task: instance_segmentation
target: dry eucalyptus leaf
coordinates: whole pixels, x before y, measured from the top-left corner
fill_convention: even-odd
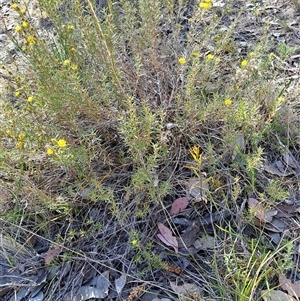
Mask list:
[[[235,159],[237,155],[239,150],[243,152],[245,151],[245,142],[244,133],[241,132],[241,133],[236,134],[234,140],[235,138],[236,146],[233,152],[231,160],[234,161],[234,159]]]
[[[280,171],[278,168],[272,165],[264,165],[263,167],[265,171],[269,173],[269,174],[276,175],[280,177],[288,176],[294,174],[293,172],[283,171],[285,172]]]
[[[159,222],[158,221],[157,225],[159,229],[160,233],[158,234],[157,235],[159,239],[167,245],[173,247],[176,253],[178,252],[178,242],[175,236],[173,236],[172,231],[161,223]]]
[[[107,293],[95,287],[89,286],[81,286],[77,293],[77,297],[79,297],[81,298],[77,300],[83,301],[88,300],[93,298],[104,299],[107,295]]]
[[[215,238],[212,236],[207,235],[202,237],[201,237],[196,240],[193,245],[197,250],[205,250],[214,249],[215,247]]]
[[[60,254],[61,250],[62,249],[58,246],[53,247],[55,248],[49,248],[47,252],[45,254],[44,259],[45,265],[48,265],[54,257]]]
[[[285,152],[283,155],[283,159],[287,165],[295,169],[295,170],[299,170],[300,168],[299,163],[293,155],[287,148]]]
[[[264,301],[296,301],[296,300],[287,294],[281,291],[277,290],[262,290],[261,292],[261,296]]]
[[[119,278],[115,279],[115,285],[117,293],[120,294],[120,293],[124,287],[126,283],[127,277],[126,278],[126,273],[123,272],[121,276]]]
[[[200,292],[200,291],[199,287],[194,284],[184,283],[184,284],[179,286],[174,282],[170,281],[170,285],[173,291],[179,296],[183,296],[188,294],[192,294],[194,293],[199,294]]]
[[[300,281],[293,283],[282,274],[279,274],[279,277],[278,277],[280,285],[283,290],[287,291],[290,296],[296,297],[300,297]]]
[[[204,201],[206,201],[206,196],[209,190],[209,187],[208,182],[206,178],[202,173],[199,178],[194,177],[189,179],[187,186],[187,197],[189,200],[193,199],[197,202]]]
[[[172,203],[171,210],[170,214],[173,215],[177,214],[186,209],[187,205],[188,205],[188,201],[187,197],[182,197],[177,199]]]

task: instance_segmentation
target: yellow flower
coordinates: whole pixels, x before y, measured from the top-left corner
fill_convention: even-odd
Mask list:
[[[207,10],[212,8],[212,6],[211,2],[200,2],[199,4],[199,8],[203,9],[207,9]]]
[[[27,99],[28,103],[32,103],[34,100],[32,96],[29,96]]]
[[[273,58],[275,56],[274,52],[271,52],[269,55],[270,58]]]
[[[19,91],[17,91],[13,94],[17,97],[20,96],[21,92]]]
[[[23,9],[21,9],[18,11],[20,15],[24,15],[25,14],[25,10]]]
[[[230,106],[232,104],[232,100],[230,99],[226,99],[224,102],[224,103],[226,106]]]
[[[248,63],[248,61],[246,60],[242,60],[241,65],[241,67],[246,67]]]
[[[215,62],[218,63],[220,62],[220,58],[216,57],[218,58],[215,58]]]
[[[78,65],[75,64],[71,66],[71,69],[75,71],[78,70]]]
[[[28,36],[26,40],[27,40],[28,44],[36,44],[36,40],[34,36],[30,35],[31,36]]]
[[[70,65],[70,60],[65,60],[63,63],[63,65],[67,67],[68,66]]]
[[[57,141],[57,145],[61,148],[63,148],[67,146],[67,142],[63,139],[60,139]]]
[[[249,54],[250,58],[256,57],[254,56],[256,55],[255,52],[250,52]]]
[[[24,145],[25,144],[21,141],[19,141],[18,140],[17,145],[18,148],[22,148]]]
[[[138,241],[135,239],[131,241],[131,243],[133,246],[137,245]]]
[[[208,60],[213,60],[214,56],[215,55],[209,54],[206,56],[207,61]]]
[[[194,52],[192,53],[193,57],[198,58],[199,56],[199,52]]]
[[[23,29],[24,28],[28,28],[29,27],[29,23],[27,21],[23,21],[22,24]]]
[[[75,49],[74,47],[70,47],[69,49],[72,53],[73,51],[74,53]]]
[[[46,152],[48,153],[46,154],[50,156],[54,154],[54,150],[50,148],[49,149],[48,148]]]
[[[25,138],[25,134],[23,133],[22,133],[18,135],[19,140],[23,140]]]
[[[280,97],[276,100],[280,103],[283,103],[285,101],[284,97]]]
[[[11,137],[12,134],[11,130],[7,130],[6,133],[8,137]]]
[[[22,28],[21,26],[17,25],[15,28],[16,33],[17,32],[21,32]]]
[[[18,4],[14,3],[11,5],[11,8],[15,10],[19,10],[19,8]]]
[[[182,65],[186,63],[186,62],[185,58],[182,57],[178,59],[179,64]]]
[[[74,29],[74,25],[68,25],[67,28],[69,30],[73,30]]]

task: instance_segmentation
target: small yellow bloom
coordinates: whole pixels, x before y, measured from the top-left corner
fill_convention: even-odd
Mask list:
[[[12,134],[11,130],[7,130],[6,133],[7,136],[11,137]]]
[[[69,49],[72,53],[73,51],[74,53],[75,49],[74,47],[70,47]]]
[[[284,97],[280,97],[277,99],[279,103],[283,103],[285,101]]]
[[[17,25],[15,28],[16,33],[17,32],[21,32],[22,28],[21,26]]]
[[[70,60],[65,60],[63,63],[63,65],[67,67],[68,66],[70,65]]]
[[[24,145],[25,144],[21,141],[19,141],[18,140],[17,145],[18,148],[22,148]]]
[[[27,99],[28,104],[29,103],[32,103],[34,100],[32,96],[29,96]]]
[[[22,23],[22,27],[25,28],[29,28],[29,23],[27,21],[23,21]]]
[[[220,62],[220,58],[216,57],[218,58],[215,58],[215,62],[218,63]]]
[[[19,91],[15,91],[14,95],[17,97],[20,96],[21,92]]]
[[[70,31],[74,29],[74,25],[68,25],[67,27],[68,31],[69,29]]]
[[[224,102],[224,103],[226,106],[230,106],[232,104],[232,100],[230,99],[226,99]]]
[[[274,52],[271,52],[269,55],[270,58],[273,58],[275,56]]]
[[[242,60],[241,63],[241,67],[246,67],[248,63],[248,61],[246,60]]]
[[[213,60],[214,56],[215,55],[209,54],[206,56],[207,61],[208,60]]]
[[[133,246],[137,245],[138,241],[135,239],[131,241],[131,243]]]
[[[199,8],[203,9],[207,9],[207,10],[212,8],[212,6],[211,2],[200,2],[199,4]]]
[[[19,8],[18,4],[14,3],[11,5],[11,8],[15,10],[19,10]]]
[[[54,154],[54,150],[50,148],[49,149],[48,148],[46,152],[48,153],[46,154],[50,156]]]
[[[194,52],[192,53],[193,57],[198,58],[199,56],[199,52]]]
[[[63,139],[60,139],[57,141],[57,145],[61,148],[63,148],[67,146],[67,142]]]
[[[78,65],[75,64],[71,66],[71,69],[75,71],[78,70]]]
[[[254,56],[256,55],[255,52],[250,52],[249,55],[250,58],[256,57]]]
[[[21,9],[18,11],[20,15],[24,15],[26,11],[23,9]]]
[[[23,140],[25,138],[25,134],[23,133],[22,133],[18,135],[19,140]]]
[[[186,62],[185,58],[182,57],[178,59],[179,64],[182,65],[186,63]]]
[[[27,40],[28,44],[36,44],[36,40],[34,36],[30,35],[31,36],[28,36],[26,40]]]

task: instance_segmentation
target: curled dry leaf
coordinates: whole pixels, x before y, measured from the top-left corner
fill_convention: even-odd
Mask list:
[[[175,236],[172,235],[172,231],[161,223],[162,222],[158,222],[157,225],[160,232],[161,233],[157,234],[158,238],[167,245],[173,247],[176,253],[178,252],[178,242]]]
[[[187,205],[188,205],[188,201],[187,197],[182,197],[177,199],[172,203],[171,210],[170,214],[173,215],[177,214],[186,209]]]

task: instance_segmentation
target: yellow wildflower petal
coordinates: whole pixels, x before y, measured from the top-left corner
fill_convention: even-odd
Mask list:
[[[27,100],[29,102],[27,103],[32,103],[34,100],[32,96],[29,96]]]
[[[25,138],[25,134],[23,133],[22,133],[18,135],[19,140],[23,140]]]
[[[63,63],[63,65],[67,67],[68,66],[70,65],[70,60],[65,60]]]
[[[248,61],[246,60],[242,60],[241,65],[241,67],[246,67],[248,63]]]
[[[22,28],[21,26],[17,25],[15,28],[16,33],[17,32],[21,32]]]
[[[199,8],[203,9],[207,9],[207,10],[212,8],[212,4],[209,2],[210,3],[204,2],[200,2],[199,4]]]
[[[17,91],[13,94],[17,97],[20,96],[21,92],[19,91]]]
[[[206,56],[207,61],[208,60],[213,60],[214,56],[215,55],[209,54]]]
[[[182,57],[178,59],[179,64],[183,65],[183,64],[187,63],[186,62],[185,58]]]
[[[22,24],[23,29],[24,28],[28,28],[29,27],[29,23],[27,21],[23,21]]]
[[[63,139],[60,139],[57,141],[57,145],[61,148],[63,148],[67,146],[67,142]]]
[[[230,106],[232,104],[232,100],[230,99],[226,99],[224,102],[226,106]]]
[[[46,152],[48,153],[46,154],[50,156],[54,154],[54,150],[50,148],[49,149],[48,148]]]
[[[25,144],[21,141],[19,141],[18,140],[17,145],[18,148],[22,148],[24,145]]]
[[[36,40],[34,36],[31,35],[26,38],[28,39],[26,39],[28,44],[36,44]]]
[[[14,3],[11,5],[12,10],[13,9],[16,10],[20,9],[19,8],[18,4]]]

